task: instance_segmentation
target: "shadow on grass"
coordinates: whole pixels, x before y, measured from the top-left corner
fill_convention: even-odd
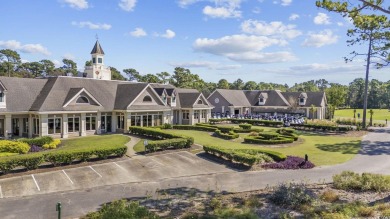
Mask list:
[[[329,144],[316,144],[315,146],[319,149],[324,151],[333,152],[340,152],[343,154],[357,154],[359,151],[361,147],[359,139],[354,141],[350,141],[345,143]]]

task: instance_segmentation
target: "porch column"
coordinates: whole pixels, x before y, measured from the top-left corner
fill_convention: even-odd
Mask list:
[[[180,125],[184,124],[182,123],[183,121],[183,117],[182,110],[178,110],[179,116],[178,114],[178,119],[177,123]]]
[[[80,132],[80,136],[86,136],[86,113],[81,113],[81,123]]]
[[[130,113],[124,112],[124,122],[123,133],[128,133],[128,129],[131,123],[131,120]]]
[[[112,112],[112,124],[111,122],[112,127],[110,128],[112,128],[112,132],[114,132],[115,134],[117,126],[117,121],[116,112]]]
[[[101,112],[97,112],[97,116],[96,121],[97,125],[96,123],[96,134],[101,134],[101,122],[102,124],[101,119]]]
[[[7,115],[6,113],[4,122],[5,124],[5,131],[4,135],[5,139],[8,139],[8,133],[12,133],[12,116],[8,114]]]
[[[19,137],[23,137],[24,128],[25,128],[23,124],[23,118],[19,118],[18,120],[19,130]]]
[[[29,114],[28,123],[28,138],[32,138],[33,132],[33,121],[32,116],[33,115]]]
[[[47,136],[48,134],[48,116],[47,114],[44,114],[40,115],[40,131],[39,136]]]
[[[189,116],[190,114],[189,119],[189,125],[193,125],[194,123],[194,111],[192,108],[189,112]]]
[[[62,117],[62,136],[60,137],[64,138],[68,138],[68,114],[63,114]]]

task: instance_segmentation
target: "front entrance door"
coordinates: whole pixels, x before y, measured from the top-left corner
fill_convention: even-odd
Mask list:
[[[107,115],[106,118],[106,131],[108,132],[112,132],[112,127],[111,126],[112,122],[111,119],[112,121],[112,116],[111,115]]]
[[[101,131],[102,133],[111,132],[112,128],[111,127],[111,120],[112,116],[110,115],[102,115],[101,118]]]

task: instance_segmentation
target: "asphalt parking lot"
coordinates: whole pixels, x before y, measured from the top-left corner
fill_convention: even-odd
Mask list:
[[[119,161],[61,170],[35,174],[28,174],[21,176],[3,179],[0,180],[0,198],[20,197],[57,192],[92,188],[100,186],[110,185],[133,182],[145,182],[156,181],[169,178],[226,172],[235,172],[227,168],[223,165],[208,161],[185,151],[171,153],[152,156],[138,156]]]

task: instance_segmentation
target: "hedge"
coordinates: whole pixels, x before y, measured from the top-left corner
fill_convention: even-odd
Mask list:
[[[230,122],[239,124],[242,123],[247,123],[252,125],[265,126],[282,126],[284,122],[280,121],[263,120],[245,119],[232,119],[224,118],[222,119],[209,119],[209,121],[211,124],[215,124],[220,123],[226,121],[230,121]]]
[[[27,143],[14,141],[8,140],[0,140],[0,152],[6,152],[13,153],[26,154],[30,150],[30,146]]]
[[[250,166],[252,166],[255,164],[262,162],[272,162],[273,160],[278,161],[286,159],[286,155],[276,152],[258,149],[227,149],[217,146],[203,146],[203,150],[204,149],[206,153],[211,154],[215,156],[221,157],[227,160],[243,164]]]
[[[215,136],[225,139],[228,139],[229,140],[238,138],[239,136],[238,134],[232,131],[227,132],[229,133],[224,133],[220,130],[216,130],[214,133]]]
[[[53,138],[50,136],[41,136],[43,137],[29,138],[21,138],[17,140],[17,141],[26,143],[30,145],[34,145],[42,147],[43,145],[52,143],[53,142]]]
[[[279,134],[275,132],[261,132],[263,133],[258,133],[258,137],[259,136],[267,140],[278,139],[276,138],[280,137],[280,134]]]
[[[298,135],[296,134],[294,129],[288,128],[281,128],[283,129],[279,129],[275,131],[280,134],[280,135],[286,137],[295,139],[293,140],[296,141],[298,140]]]
[[[214,132],[218,129],[217,128],[208,126],[200,126],[194,125],[196,126],[190,125],[173,125],[173,129],[186,130],[194,130],[201,131]]]
[[[310,129],[326,131],[341,131],[343,132],[353,130],[352,127],[348,126],[343,127],[333,126],[326,125],[308,124],[290,124],[290,126],[296,129]]]
[[[37,169],[39,166],[45,162],[50,162],[53,166],[57,166],[63,164],[70,164],[76,161],[86,161],[93,158],[105,159],[110,156],[123,156],[127,150],[127,146],[123,145],[124,146],[116,146],[92,147],[69,150],[62,149],[54,150],[46,152],[40,152],[20,155],[4,157],[0,160],[0,171],[5,174],[17,167],[23,167],[29,170]]]
[[[246,130],[250,130],[252,126],[251,124],[239,124],[239,127]]]
[[[260,136],[259,137],[247,136],[249,137],[245,137],[244,140],[245,143],[264,144],[282,144],[293,143],[294,141],[294,139],[292,138],[288,138],[281,136],[280,136],[275,139],[266,139]]]
[[[234,129],[233,131],[237,133],[246,133],[257,132],[257,133],[265,131],[263,130],[265,129],[254,128],[248,129],[244,129],[240,128],[238,129]]]
[[[148,151],[153,152],[159,150],[157,149],[164,150],[171,148],[178,149],[187,148],[187,139],[181,138],[173,138],[175,139],[170,139],[154,141],[148,141],[148,145],[146,145],[145,149]]]
[[[143,127],[139,127],[133,126],[135,127],[129,127],[129,132],[133,134],[138,135],[149,137],[151,137],[155,139],[167,140],[168,139],[181,139],[181,141],[170,141],[162,142],[161,144],[157,143],[159,141],[157,140],[148,142],[148,145],[151,144],[153,145],[149,146],[151,149],[155,148],[162,149],[162,150],[166,149],[165,145],[170,143],[170,146],[174,148],[187,148],[191,146],[194,142],[194,139],[191,137],[184,136],[165,132],[165,131],[158,129],[149,128]],[[185,145],[184,146],[182,145],[184,141],[185,141]],[[150,150],[153,151],[155,150]]]

